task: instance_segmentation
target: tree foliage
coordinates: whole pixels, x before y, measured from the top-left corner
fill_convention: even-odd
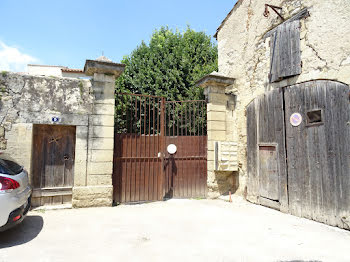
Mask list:
[[[203,90],[195,86],[195,81],[217,69],[217,46],[211,41],[211,37],[202,32],[196,32],[189,27],[183,32],[176,30],[175,32],[167,27],[162,27],[158,30],[155,30],[151,37],[149,44],[142,42],[130,55],[123,58],[122,63],[126,64],[126,68],[124,73],[116,82],[116,92],[146,94],[160,96],[164,96],[169,100],[186,100],[203,99]]]

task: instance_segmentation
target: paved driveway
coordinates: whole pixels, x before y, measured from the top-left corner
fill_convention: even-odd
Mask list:
[[[21,226],[8,232],[0,233],[0,261],[66,261],[75,261],[79,262],[94,261],[201,261],[328,261],[350,261],[350,232],[327,226],[322,224],[288,215],[235,198],[233,203],[216,200],[177,200],[137,205],[127,205],[110,208],[98,208],[55,210],[42,212],[32,211]]]

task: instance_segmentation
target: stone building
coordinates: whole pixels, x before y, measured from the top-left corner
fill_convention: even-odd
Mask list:
[[[34,188],[32,202],[34,206],[49,204],[71,204],[75,207],[100,206],[111,206],[113,199],[112,172],[113,160],[114,124],[114,93],[115,79],[121,75],[125,66],[103,58],[96,60],[87,60],[84,69],[84,75],[91,76],[91,80],[68,78],[53,76],[36,76],[4,72],[0,73],[0,90],[1,94],[0,111],[1,151],[9,154],[29,171],[31,182]]]
[[[219,72],[203,77],[197,84],[205,88],[208,100],[208,186],[213,195],[223,193],[229,188],[238,194],[246,196],[248,200],[301,216],[349,229],[350,201],[349,182],[349,142],[350,132],[349,128],[350,40],[350,2],[345,0],[328,1],[324,0],[273,0],[268,2],[253,0],[239,0],[220,25],[215,35],[218,42]],[[238,164],[225,171],[219,166],[223,158],[216,146],[223,142],[231,142],[236,149],[232,154]]]
[[[45,65],[32,64],[28,64],[27,66],[27,70],[29,75],[46,76],[66,77],[84,79],[82,78],[87,78],[89,77],[85,75],[83,70],[79,69],[77,69],[69,68],[65,66]]]

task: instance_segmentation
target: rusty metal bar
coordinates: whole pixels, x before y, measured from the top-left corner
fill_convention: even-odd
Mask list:
[[[176,113],[175,111],[177,118],[177,130],[176,135],[179,136],[179,119],[181,116],[180,117],[178,110],[179,112],[179,106],[176,107]]]
[[[172,136],[175,136],[175,116],[176,118],[175,109],[175,103],[173,103],[173,113],[172,111],[173,119],[172,123],[173,125],[173,131]]]
[[[176,101],[166,101],[166,103],[189,103],[196,102],[200,102],[204,101],[205,103],[205,100],[178,100]]]
[[[122,95],[133,96],[142,97],[146,97],[161,98],[165,98],[161,96],[148,95],[140,94],[123,93],[117,93],[117,92],[114,94],[118,95]]]
[[[165,111],[164,112],[165,102],[165,98],[162,98],[161,101],[161,130],[160,134],[161,138],[160,149],[162,153],[161,156],[161,171],[160,176],[161,178],[160,185],[162,185],[162,188],[159,197],[162,198],[165,194],[163,184],[163,180],[165,170],[164,169],[164,150],[165,152],[164,143],[165,135],[164,131],[165,125],[164,117]]]

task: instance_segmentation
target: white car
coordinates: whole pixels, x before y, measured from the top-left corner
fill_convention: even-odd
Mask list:
[[[27,213],[30,207],[31,201],[31,197],[32,189],[29,183],[28,174],[26,170],[20,165],[15,162],[12,158],[5,154],[0,154],[0,232],[8,229],[18,224],[23,220]]]

